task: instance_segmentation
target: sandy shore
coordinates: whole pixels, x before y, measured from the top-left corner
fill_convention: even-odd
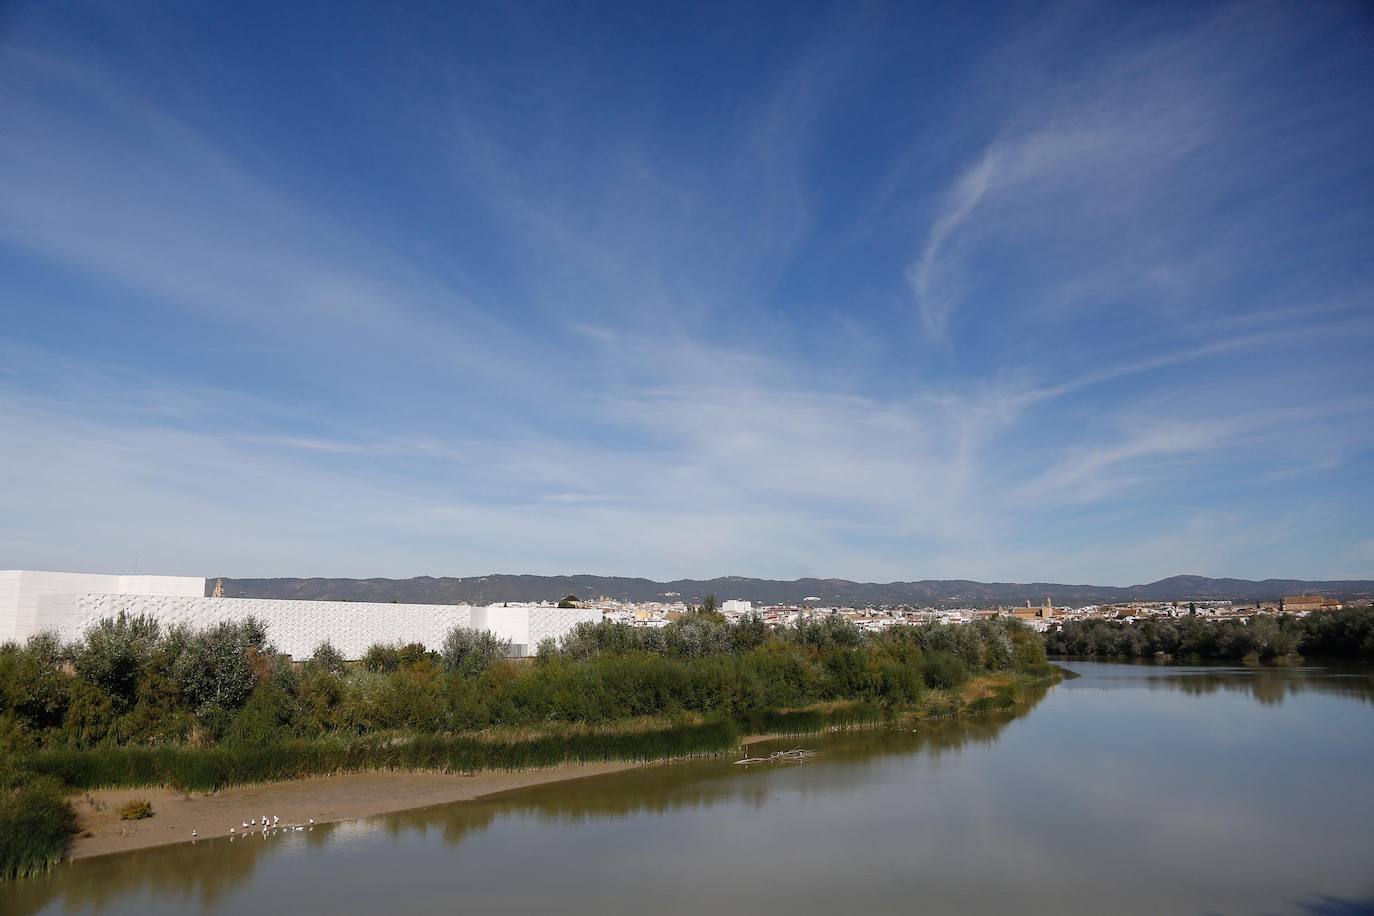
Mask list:
[[[470,776],[419,772],[381,772],[350,774],[230,788],[208,795],[186,795],[165,789],[130,789],[102,790],[73,796],[81,833],[75,838],[69,858],[76,859],[193,840],[193,829],[202,839],[229,835],[231,827],[242,834],[241,823],[263,815],[279,817],[281,825],[331,822],[478,798],[528,786],[618,772],[645,765],[628,761],[590,764],[567,764],[556,767],[510,772],[485,772]],[[120,821],[118,809],[134,797],[151,801],[155,816],[137,821]]]

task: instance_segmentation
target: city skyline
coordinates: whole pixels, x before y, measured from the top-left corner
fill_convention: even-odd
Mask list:
[[[638,7],[373,10],[350,3],[282,12],[269,5],[167,9],[136,20],[98,3],[14,6],[0,19],[0,265],[6,309],[0,331],[0,567],[249,576],[377,576],[588,573],[670,579],[742,576],[1141,583],[1182,573],[1241,578],[1374,579],[1374,392],[1366,365],[1374,336],[1374,18],[1358,5],[1082,5],[832,6],[804,19],[724,6],[658,19]]]

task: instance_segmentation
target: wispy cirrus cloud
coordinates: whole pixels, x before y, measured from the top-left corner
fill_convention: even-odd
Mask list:
[[[22,446],[0,454],[0,474],[31,483],[0,490],[0,542],[11,564],[104,567],[136,545],[145,566],[245,574],[595,571],[667,576],[720,574],[1136,580],[1194,556],[1212,572],[1255,573],[1281,561],[1318,574],[1338,551],[1265,519],[1319,511],[1350,522],[1365,511],[1371,436],[1360,358],[1374,334],[1362,240],[1369,238],[1369,177],[1356,160],[1365,91],[1339,69],[1370,55],[1330,33],[1337,14],[1229,7],[1173,18],[1121,17],[1088,7],[912,46],[933,24],[918,10],[871,8],[740,44],[711,30],[622,57],[644,34],[589,55],[563,35],[530,37],[528,17],[499,14],[476,35],[397,15],[386,28],[408,63],[401,74],[356,46],[374,80],[322,66],[251,99],[205,75],[234,71],[233,51],[186,30],[206,70],[168,80],[168,57],[135,69],[136,43],[112,24],[107,56],[52,37],[0,53],[0,270],[14,317],[0,334],[0,423]]]

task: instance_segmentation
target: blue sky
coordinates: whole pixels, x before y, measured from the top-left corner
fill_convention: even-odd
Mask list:
[[[230,575],[467,575],[496,572],[1082,581],[1123,585],[1173,574],[1374,578],[1374,15],[1365,3],[812,5],[335,3],[17,3],[0,12],[0,566]]]

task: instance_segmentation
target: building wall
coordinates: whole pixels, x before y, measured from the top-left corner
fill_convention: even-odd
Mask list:
[[[532,654],[541,638],[560,638],[578,623],[600,621],[599,610],[532,605],[477,607],[470,606],[204,597],[205,580],[196,578],[52,573],[0,570],[0,641],[21,641],[38,632],[53,631],[66,641],[75,639],[101,620],[123,613],[152,616],[166,627],[185,625],[197,630],[253,615],[264,623],[270,643],[298,660],[310,656],[326,639],[348,659],[359,659],[369,646],[379,643],[422,643],[430,650],[439,650],[448,631],[459,626],[488,629],[511,642],[517,655]]]
[[[74,610],[65,626],[58,628],[64,638],[75,638],[101,619],[115,616],[122,611],[132,615],[148,614],[167,626],[185,625],[200,630],[226,621],[239,621],[251,615],[264,622],[269,640],[278,650],[299,659],[309,657],[321,643],[328,641],[347,659],[359,659],[373,643],[418,642],[433,650],[439,649],[447,632],[456,626],[472,626],[472,608],[468,606],[235,598],[85,594],[76,596]]]
[[[48,617],[49,627],[66,639],[75,639],[102,619],[125,614],[153,616],[165,626],[185,625],[197,630],[253,615],[265,624],[269,641],[280,651],[300,660],[309,657],[322,642],[329,641],[346,659],[360,659],[369,647],[378,643],[421,643],[431,650],[439,651],[448,632],[458,626],[488,629],[501,638],[510,640],[517,655],[533,654],[539,640],[548,637],[559,638],[580,622],[600,620],[599,611],[533,606],[492,607],[241,598],[85,594],[73,596],[67,609],[55,608]]]
[[[535,653],[539,642],[546,638],[559,639],[581,622],[599,623],[602,616],[600,610],[579,608],[562,608],[535,605],[493,606],[474,608],[472,626],[489,630],[499,638],[510,640],[517,655],[531,655]]]
[[[22,641],[37,632],[55,628],[64,609],[70,609],[75,594],[90,593],[199,596],[204,594],[205,579],[193,577],[97,574],[26,570],[0,570],[0,643],[11,640]]]

